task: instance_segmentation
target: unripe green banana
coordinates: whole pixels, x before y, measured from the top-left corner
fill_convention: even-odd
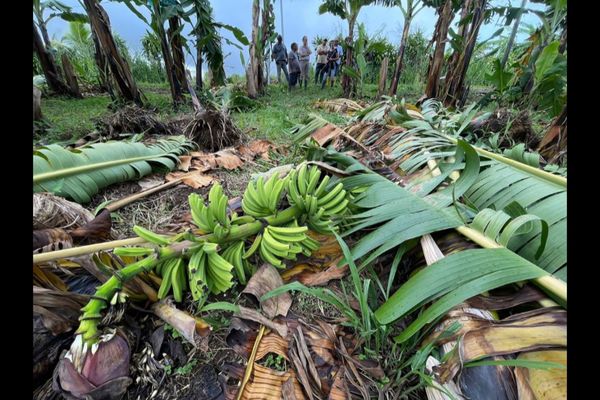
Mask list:
[[[257,234],[250,248],[244,253],[243,258],[244,259],[246,259],[253,255],[259,247],[262,240],[262,234],[258,233],[260,234]]]
[[[118,256],[135,257],[147,256],[155,252],[155,250],[150,248],[138,247],[118,247],[113,249],[113,253]]]
[[[134,233],[143,239],[149,242],[160,245],[166,245],[170,244],[169,239],[161,235],[155,233],[140,226],[136,225],[133,228]]]
[[[319,197],[318,203],[319,207],[329,203],[332,200],[343,190],[343,184],[340,182],[328,193],[324,196],[320,198]]]

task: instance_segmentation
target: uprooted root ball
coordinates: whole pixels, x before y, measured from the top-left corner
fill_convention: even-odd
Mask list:
[[[242,137],[242,133],[235,125],[229,117],[229,116],[219,111],[208,109],[194,115],[194,118],[188,123],[184,129],[184,133],[202,148],[208,151],[214,152],[226,147],[233,146],[239,144]]]
[[[111,137],[123,133],[140,133],[144,132],[149,134],[162,135],[172,135],[181,134],[181,132],[172,132],[169,126],[160,121],[154,112],[140,107],[136,105],[126,105],[110,115],[97,119],[96,124],[98,132],[103,136]]]

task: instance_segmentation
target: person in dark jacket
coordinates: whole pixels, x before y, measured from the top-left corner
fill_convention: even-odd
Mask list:
[[[301,71],[298,55],[298,47],[295,42],[291,44],[291,51],[288,56],[288,62],[290,69],[288,90],[291,91],[296,84],[300,75]]]
[[[282,42],[282,36],[278,34],[277,38],[277,42],[274,46],[272,52],[272,59],[276,62],[278,82],[282,83],[281,82],[281,71],[283,70],[286,80],[289,84],[289,77],[287,69],[287,63],[288,55],[285,46]]]
[[[336,48],[334,44],[330,49],[327,55],[327,63],[324,69],[324,75],[323,75],[321,88],[323,89],[325,87],[328,76],[330,79],[331,87],[333,87],[336,72],[337,68],[337,61],[339,60],[339,56]]]

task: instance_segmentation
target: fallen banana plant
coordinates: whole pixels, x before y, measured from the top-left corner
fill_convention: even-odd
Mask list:
[[[77,150],[68,150],[58,145],[51,145],[39,148],[34,151],[33,161],[34,169],[33,186],[34,192],[47,191],[63,197],[71,198],[79,203],[88,203],[93,195],[103,188],[115,183],[140,178],[159,168],[170,170],[175,168],[178,161],[177,157],[192,150],[193,144],[180,135],[148,145],[137,142],[111,142],[94,144]]]
[[[190,291],[194,300],[204,302],[208,293],[220,294],[233,286],[235,277],[242,282],[254,271],[250,266],[252,257],[257,257],[276,267],[285,268],[285,260],[295,260],[299,253],[309,255],[319,247],[319,242],[306,235],[309,229],[328,234],[335,232],[337,221],[349,213],[348,206],[354,196],[343,188],[343,184],[327,175],[323,176],[317,165],[309,168],[305,162],[283,179],[274,173],[267,182],[261,178],[249,184],[242,200],[242,208],[245,215],[227,214],[228,200],[219,184],[213,185],[206,204],[197,194],[191,194],[189,200],[193,221],[199,229],[171,236],[163,236],[137,226],[133,229],[139,237],[150,245],[135,247],[119,247],[114,249],[114,254],[121,257],[135,257],[136,261],[114,272],[113,276],[100,286],[90,301],[82,310],[81,323],[76,333],[78,338],[67,355],[75,360],[85,359],[85,355],[97,342],[101,334],[98,326],[105,308],[117,296],[125,283],[142,273],[151,273],[161,278],[157,298],[161,299],[172,293],[176,302],[182,301],[184,293]],[[264,323],[268,323],[239,306],[241,315]],[[291,206],[279,211],[284,196]],[[74,362],[76,369],[81,367],[81,363]]]
[[[335,113],[352,114],[356,112],[364,109],[365,108],[355,101],[349,99],[341,98],[333,99],[319,100],[315,102],[314,107],[324,109],[329,112]]]
[[[312,152],[314,159],[329,162],[355,175],[342,180],[346,189],[358,193],[354,202],[355,210],[343,232],[346,236],[369,230],[352,249],[352,258],[361,260],[361,269],[369,268],[378,257],[413,239],[452,228],[484,249],[458,251],[413,274],[375,313],[379,323],[388,325],[403,319],[406,326],[396,338],[400,344],[412,342],[456,307],[494,289],[528,280],[536,283],[561,304],[566,304],[566,247],[566,180],[512,159],[471,146],[458,138],[469,123],[473,109],[460,116],[449,114],[431,102],[419,117],[396,116],[390,103],[383,103],[365,110],[362,120],[344,130],[363,146],[357,146],[351,141],[333,143],[337,149],[352,150],[348,153],[341,153],[331,148]],[[442,384],[454,376],[464,361],[547,348],[563,348],[566,344],[565,326],[566,311],[558,310],[565,319],[555,322],[541,323],[540,318],[551,318],[554,308],[541,308],[537,313],[544,316],[534,319],[542,325],[507,327],[502,330],[500,325],[511,323],[504,320],[497,323],[470,318],[454,338],[464,340],[441,366],[430,369],[443,372],[439,377]],[[371,163],[381,169],[382,162],[388,165],[390,176],[401,175],[393,182],[369,171]],[[516,386],[505,376],[499,379],[515,399]],[[308,139],[316,130],[298,128]],[[532,391],[521,384],[518,392]],[[543,304],[552,303],[540,297],[535,298]],[[401,126],[385,126],[381,123],[397,123]],[[523,300],[509,300],[517,306]],[[512,360],[493,360],[501,364]],[[379,124],[364,123],[379,119]]]

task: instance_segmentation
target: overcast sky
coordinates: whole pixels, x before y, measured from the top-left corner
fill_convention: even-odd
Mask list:
[[[318,15],[318,8],[321,0],[275,0],[276,31],[281,32],[281,1],[283,2],[283,21],[284,43],[288,46],[295,41],[300,43],[303,35],[307,35],[310,42],[315,35],[331,37],[336,36],[340,31],[347,35],[347,22],[330,14]],[[101,3],[108,13],[113,31],[125,39],[133,53],[141,51],[140,40],[149,27],[139,19],[123,4],[105,0]],[[387,8],[380,6],[368,6],[361,10],[358,21],[365,24],[368,35],[380,33],[386,36],[392,43],[397,44],[400,38],[403,18],[399,7]],[[215,21],[239,27],[249,39],[251,32],[252,0],[212,0]],[[436,20],[435,10],[431,8],[424,8],[413,21],[412,30],[421,29],[428,38],[432,34]],[[238,49],[223,42],[225,54],[229,54],[224,61],[227,75],[243,73]],[[51,38],[58,40],[68,31],[67,23],[55,17],[48,26]],[[494,21],[480,29],[479,39],[484,40],[501,27]],[[524,15],[522,22],[539,26],[540,21],[535,15]],[[77,0],[61,0],[80,12],[84,12]],[[189,68],[194,70],[195,60],[188,54],[185,58]],[[231,32],[223,30],[221,35],[235,41]],[[143,15],[149,16],[147,8],[139,8]],[[529,7],[539,9],[543,7],[533,3]],[[244,48],[244,58],[248,59],[248,49]],[[191,32],[188,26],[183,32],[187,35]],[[513,4],[520,5],[520,0],[512,0]],[[507,1],[497,1],[493,3],[507,4]],[[521,34],[517,40],[525,39],[525,35]],[[506,29],[504,34],[509,35],[509,29]]]

